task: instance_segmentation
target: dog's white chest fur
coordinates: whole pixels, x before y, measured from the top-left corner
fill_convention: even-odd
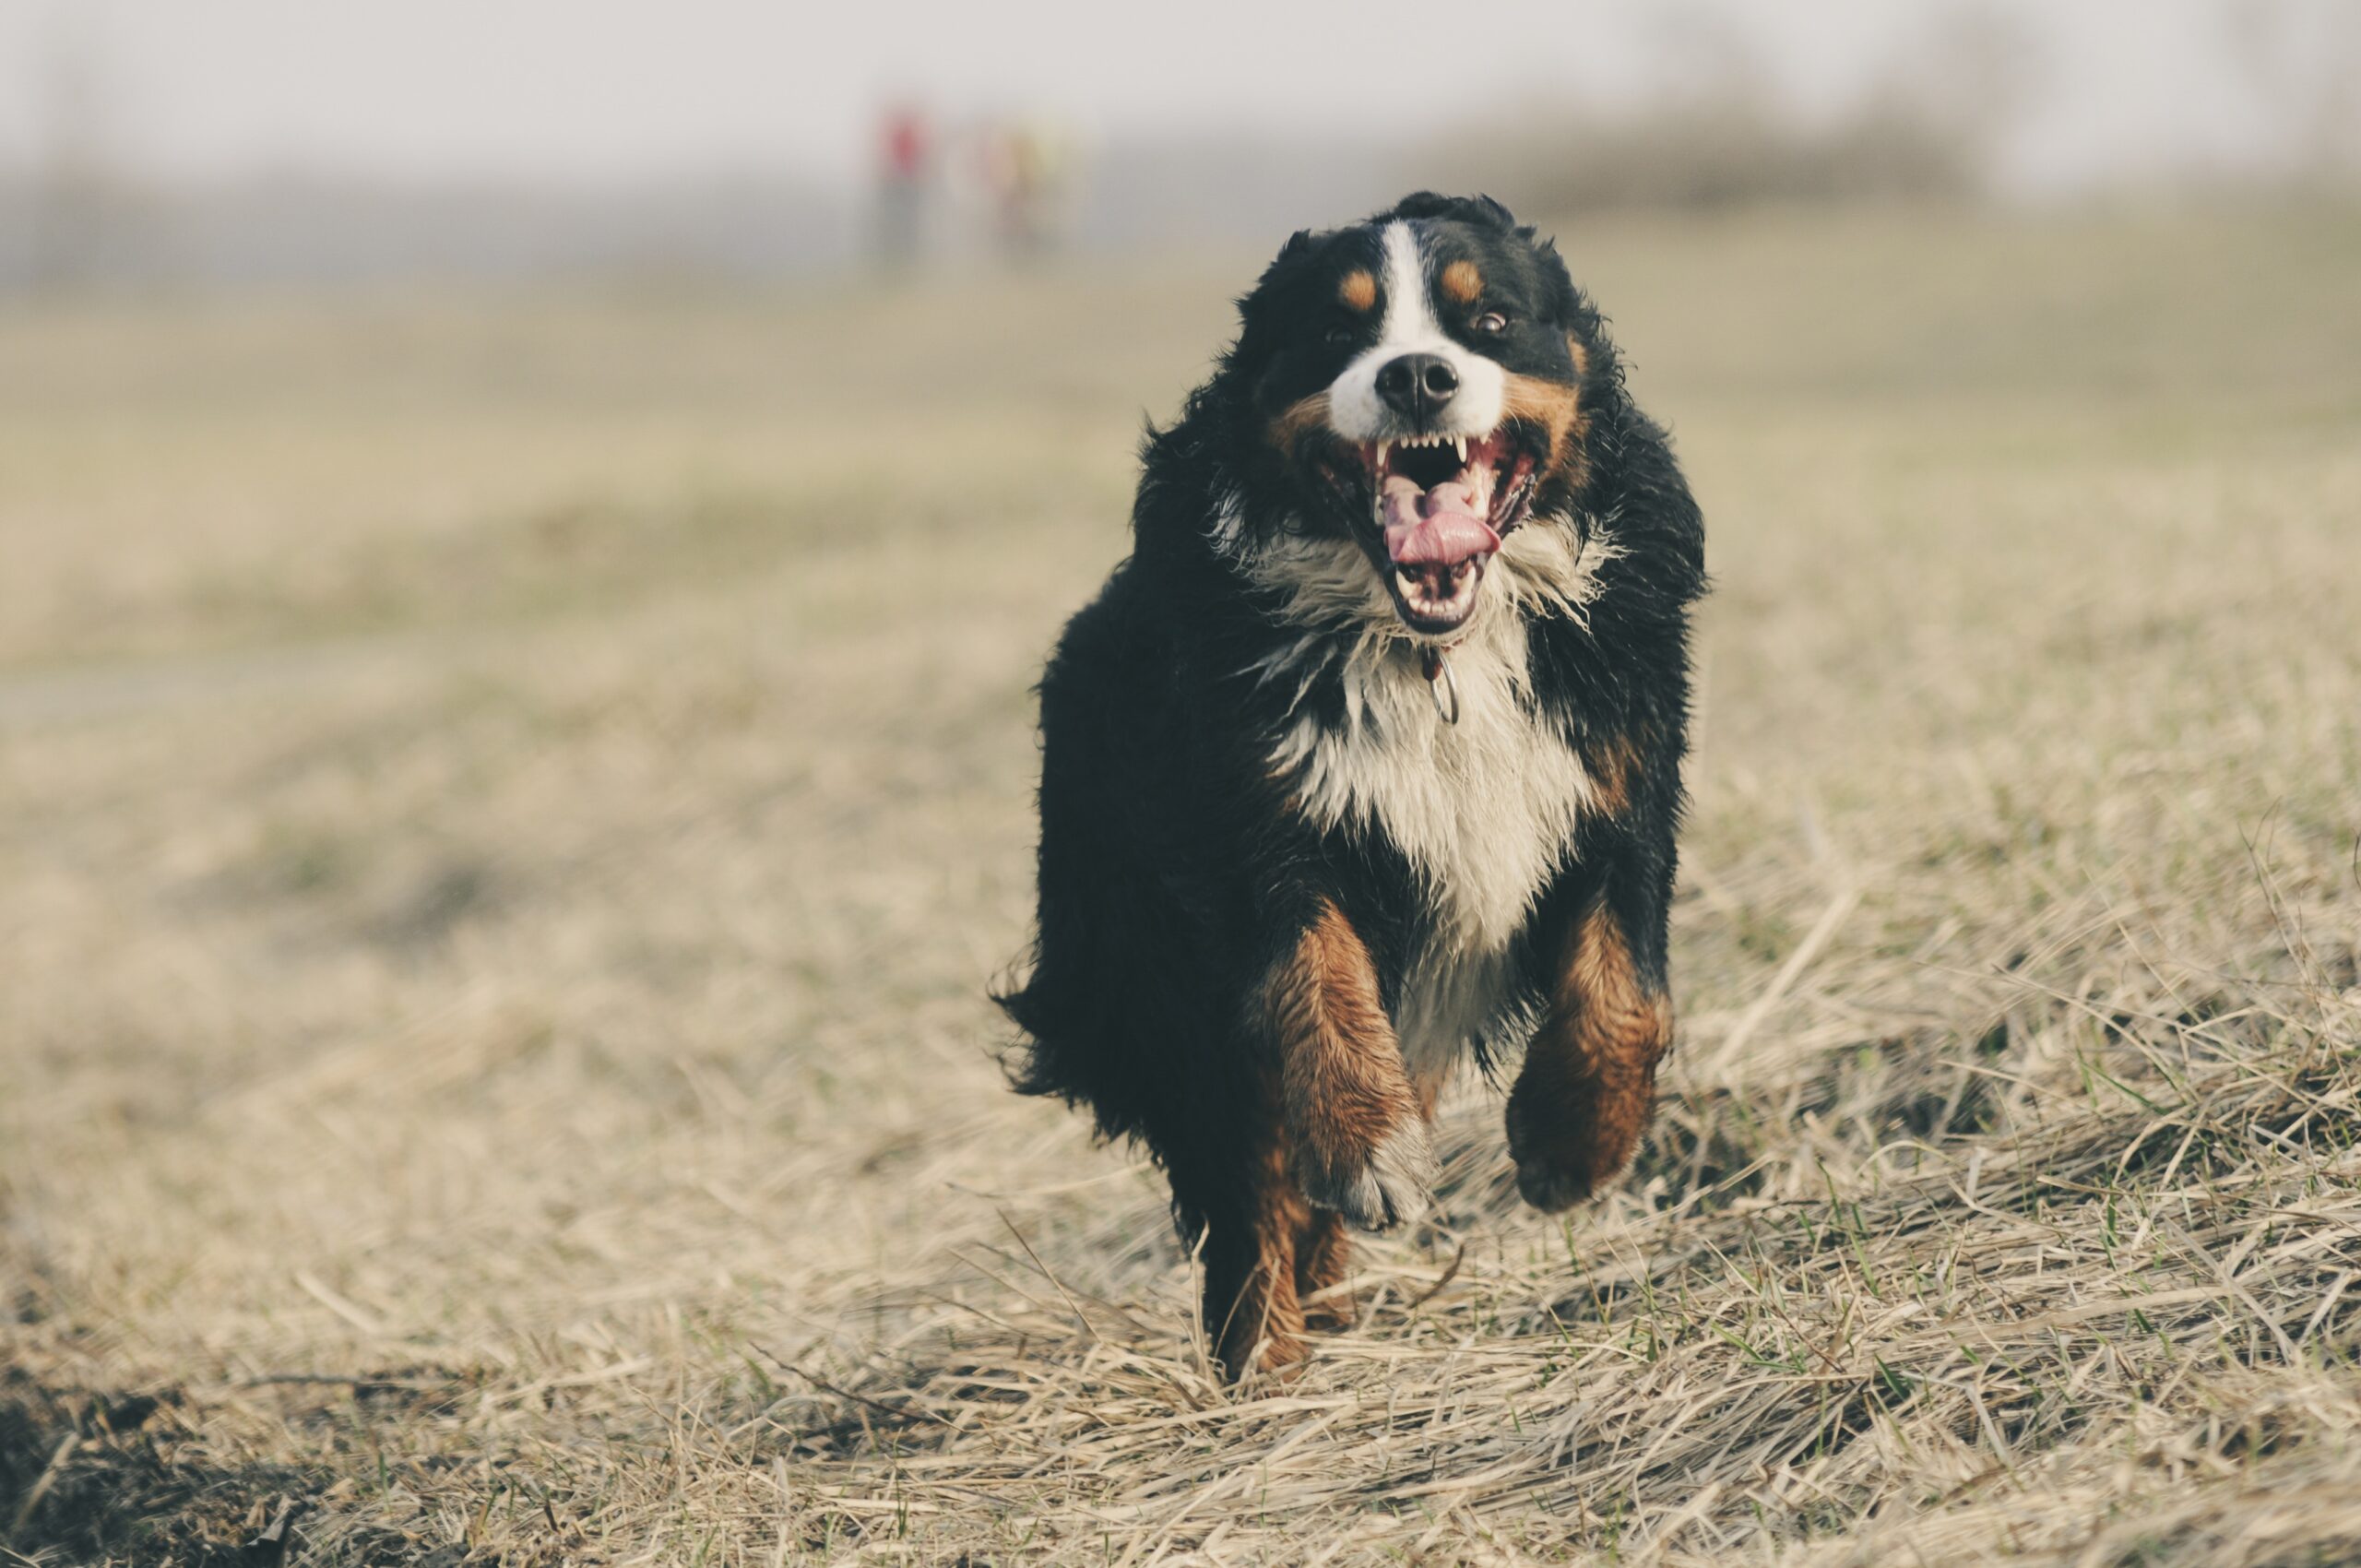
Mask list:
[[[1469,955],[1504,948],[1522,925],[1572,839],[1591,787],[1579,760],[1561,736],[1530,714],[1521,700],[1525,679],[1522,636],[1469,641],[1449,656],[1461,708],[1457,724],[1445,724],[1414,651],[1397,645],[1348,658],[1342,672],[1346,715],[1341,728],[1325,729],[1302,719],[1283,742],[1273,762],[1294,778],[1300,810],[1324,828],[1377,826],[1400,849],[1420,879],[1436,919],[1437,944]]]
[[[1593,802],[1593,784],[1561,732],[1534,714],[1525,699],[1529,685],[1525,620],[1496,603],[1447,658],[1459,701],[1458,721],[1445,723],[1414,644],[1391,636],[1369,636],[1327,651],[1342,683],[1343,722],[1323,725],[1301,714],[1274,749],[1273,771],[1292,780],[1299,810],[1323,829],[1378,830],[1402,852],[1418,881],[1433,923],[1426,949],[1413,958],[1394,1010],[1396,1030],[1413,1070],[1442,1067],[1482,1031],[1501,1032],[1516,1000],[1508,973],[1509,947],[1572,844],[1579,819]],[[1309,646],[1297,658],[1320,663]]]
[[[1543,609],[1580,616],[1596,589],[1596,567],[1617,551],[1603,536],[1584,552],[1565,528],[1521,528],[1496,555],[1486,589],[1497,598],[1447,656],[1460,703],[1457,724],[1444,723],[1414,643],[1399,633],[1389,600],[1354,545],[1300,540],[1240,560],[1247,577],[1279,596],[1283,614],[1308,630],[1259,671],[1264,681],[1295,686],[1292,718],[1270,756],[1273,775],[1288,779],[1306,818],[1325,830],[1380,830],[1407,859],[1433,918],[1430,942],[1412,962],[1393,1020],[1413,1069],[1453,1058],[1479,1032],[1501,1026],[1515,1001],[1507,973],[1509,947],[1572,845],[1580,817],[1594,802],[1594,786],[1564,735],[1530,711],[1526,616]],[[1332,668],[1343,685],[1343,721],[1323,725],[1303,708],[1314,678]]]

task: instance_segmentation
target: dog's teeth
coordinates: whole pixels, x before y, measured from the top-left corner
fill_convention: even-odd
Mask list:
[[[1467,459],[1467,442],[1465,435],[1453,436],[1453,442],[1459,460],[1464,466]]]
[[[1386,465],[1389,451],[1394,443],[1389,440],[1380,440],[1376,445],[1376,466],[1382,472]]]

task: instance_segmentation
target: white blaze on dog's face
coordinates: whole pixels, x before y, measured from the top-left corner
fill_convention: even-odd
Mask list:
[[[1431,434],[1478,438],[1490,434],[1501,419],[1505,371],[1498,362],[1464,348],[1443,332],[1429,291],[1431,287],[1413,228],[1407,221],[1394,220],[1382,228],[1383,314],[1378,341],[1349,362],[1328,388],[1330,424],[1344,439],[1361,444],[1427,434],[1397,406],[1380,398],[1379,375],[1407,355],[1438,359],[1456,382],[1455,390],[1430,421]]]
[[[1421,217],[1397,218],[1292,242],[1243,305],[1245,327],[1234,357],[1252,377],[1269,444],[1311,501],[1316,531],[1352,538],[1382,580],[1397,617],[1412,634],[1448,642],[1458,637],[1482,602],[1485,570],[1509,533],[1533,516],[1561,517],[1570,509],[1581,475],[1579,396],[1585,359],[1574,316],[1585,310],[1555,255],[1491,204],[1455,203]]]

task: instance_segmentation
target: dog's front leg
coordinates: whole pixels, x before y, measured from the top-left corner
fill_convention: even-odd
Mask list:
[[[1637,956],[1648,932],[1600,890],[1591,895],[1565,927],[1554,957],[1550,1002],[1508,1101],[1507,1132],[1520,1192],[1527,1202],[1548,1212],[1562,1210],[1597,1192],[1629,1163],[1652,1112],[1656,1065],[1671,1043],[1672,1008],[1658,966],[1644,965]]]
[[[1416,1216],[1427,1204],[1435,1170],[1421,1100],[1409,1079],[1394,1032],[1381,1003],[1377,974],[1366,946],[1338,908],[1323,899],[1269,978],[1265,992],[1266,1028],[1276,1056],[1286,1127],[1292,1145],[1292,1167],[1306,1199],[1368,1229],[1388,1229]]]

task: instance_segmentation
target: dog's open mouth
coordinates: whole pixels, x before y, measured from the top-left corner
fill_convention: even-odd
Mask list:
[[[1532,457],[1518,453],[1503,428],[1480,438],[1431,434],[1359,444],[1372,519],[1383,539],[1391,595],[1403,620],[1413,631],[1430,636],[1447,635],[1465,624],[1476,609],[1489,560],[1529,509],[1535,466]]]

